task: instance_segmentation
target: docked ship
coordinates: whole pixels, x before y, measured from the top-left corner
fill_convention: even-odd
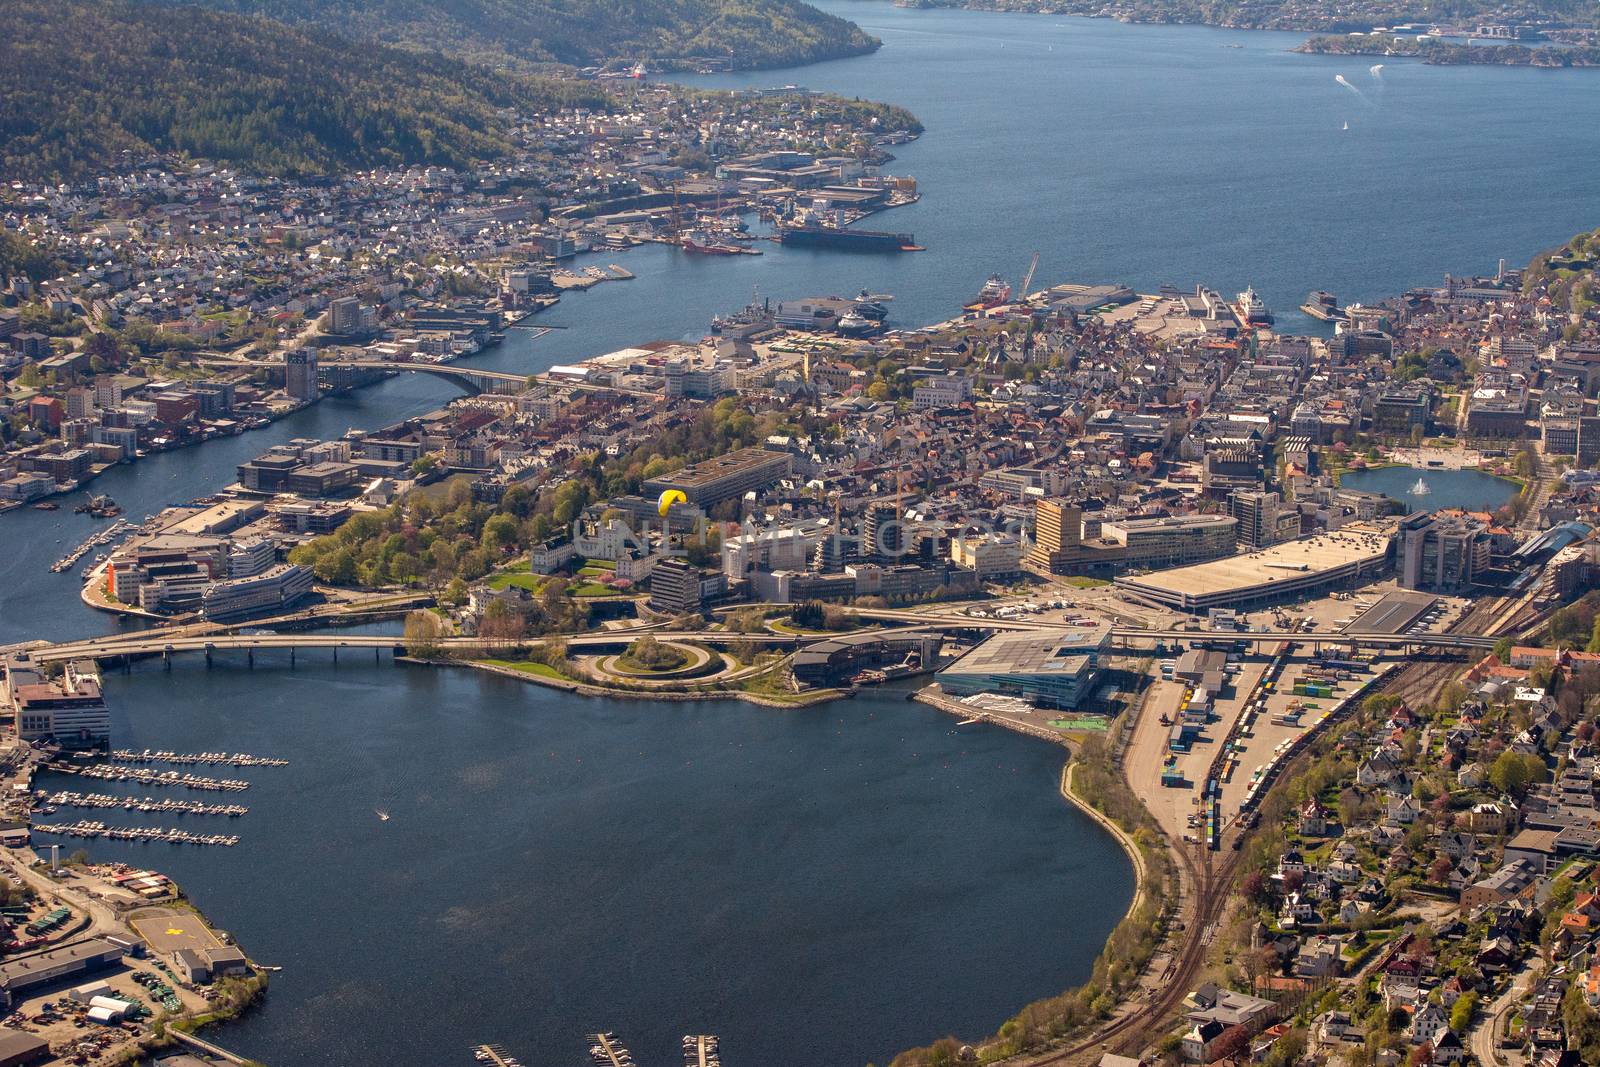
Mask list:
[[[853,309],[856,314],[876,322],[881,322],[887,317],[888,311],[886,305],[893,300],[893,296],[888,294],[874,294],[864,289],[857,295]]]
[[[1270,325],[1275,321],[1272,313],[1251,286],[1239,294],[1234,309],[1242,322],[1247,325]]]
[[[879,252],[897,252],[918,250],[913,234],[851,229],[843,227],[825,226],[813,219],[800,223],[781,225],[779,229],[779,243],[785,245],[826,248],[848,251]]]
[[[704,255],[732,255],[745,254],[747,250],[733,244],[720,240],[703,230],[687,230],[681,235],[680,244],[685,252]]]
[[[96,518],[113,517],[121,513],[122,509],[109,495],[94,495],[90,500],[74,508],[75,513],[87,513]]]
[[[1299,309],[1306,314],[1321,321],[1333,321],[1345,318],[1345,312],[1338,307],[1336,296],[1327,292],[1318,290],[1310,293]]]
[[[841,336],[848,337],[863,337],[868,336],[882,329],[882,324],[861,314],[858,309],[852,308],[839,318],[835,324],[834,330]]]
[[[995,307],[1007,303],[1010,299],[1012,292],[1011,286],[997,274],[990,276],[980,289],[976,299],[971,306],[985,308]]]

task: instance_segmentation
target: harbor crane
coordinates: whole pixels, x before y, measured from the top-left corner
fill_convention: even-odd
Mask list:
[[[1028,299],[1030,286],[1040,259],[1040,252],[1035,251],[1032,255],[1029,265],[1024,275],[1016,296],[1019,302],[1024,302]]]

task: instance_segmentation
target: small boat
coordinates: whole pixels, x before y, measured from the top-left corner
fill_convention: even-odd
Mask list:
[[[390,820],[391,816],[387,810],[383,809],[375,809],[375,813],[380,821],[386,822]]]
[[[60,506],[58,503],[50,501],[41,501],[33,505],[34,509],[44,511],[52,511],[59,510]]]

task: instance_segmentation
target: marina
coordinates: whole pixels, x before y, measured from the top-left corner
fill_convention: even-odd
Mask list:
[[[687,1035],[682,1039],[684,1067],[720,1067],[719,1040],[718,1035]]]
[[[239,843],[239,835],[217,834],[199,834],[172,828],[142,827],[114,827],[97,821],[84,820],[68,824],[33,824],[31,830],[35,833],[93,839],[106,838],[114,840],[230,847]]]
[[[150,814],[189,814],[239,817],[248,813],[248,807],[240,805],[207,804],[203,802],[173,799],[138,798],[104,794],[61,791],[46,795],[41,790],[42,812],[49,815],[55,808],[65,807],[112,809],[116,808]]]
[[[590,1049],[591,1060],[596,1067],[636,1067],[632,1054],[621,1042],[615,1033],[601,1032],[592,1035],[593,1044]]]
[[[126,520],[119,520],[110,526],[92,535],[80,543],[71,551],[53,563],[49,568],[52,573],[62,573],[72,568],[78,561],[95,548],[108,544],[134,529],[135,524]]]
[[[283,767],[288,765],[288,760],[240,753],[211,752],[203,753],[180,753],[145,749],[141,751],[115,750],[107,758],[113,763],[162,763],[182,765],[203,765],[245,767]]]
[[[131,769],[109,765],[92,765],[80,767],[57,763],[50,765],[51,769],[92,779],[112,781],[129,781],[148,786],[180,786],[191,789],[209,791],[242,791],[251,787],[248,781],[232,779],[217,779],[173,771],[159,772],[152,769]]]

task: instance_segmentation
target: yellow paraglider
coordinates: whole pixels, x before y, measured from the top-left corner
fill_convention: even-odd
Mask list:
[[[676,503],[687,503],[687,497],[683,491],[675,489],[670,489],[663,492],[659,498],[658,507],[659,514],[665,519],[670,508]]]

